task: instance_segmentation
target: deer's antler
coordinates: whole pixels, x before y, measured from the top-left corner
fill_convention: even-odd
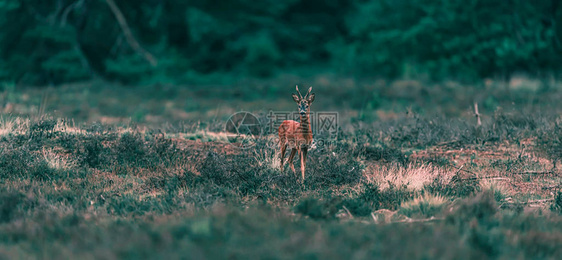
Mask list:
[[[308,90],[307,94],[305,96],[305,100],[311,92],[312,90],[312,85]]]
[[[296,85],[296,90],[301,100],[302,98],[303,100],[303,98],[298,88],[298,85]]]

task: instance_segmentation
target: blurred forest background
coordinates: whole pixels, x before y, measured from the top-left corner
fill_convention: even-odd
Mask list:
[[[99,78],[128,85],[185,84],[205,78],[215,79],[230,75],[266,78],[282,73],[304,74],[325,73],[355,77],[379,78],[421,78],[431,80],[449,79],[475,82],[489,77],[507,79],[516,72],[535,77],[559,77],[562,65],[562,5],[559,0],[543,0],[539,1],[513,0],[506,1],[462,0],[433,1],[429,0],[383,0],[377,1],[355,0],[265,0],[261,1],[239,0],[220,1],[144,0],[0,0],[0,81],[23,85],[47,86]]]
[[[0,259],[411,259],[562,259],[562,8],[562,0],[85,0],[0,0],[0,223]],[[282,166],[271,122],[297,109],[291,95],[297,84],[303,94],[312,85],[316,96],[311,108],[315,144],[308,150],[305,181]],[[258,117],[264,138],[230,138],[227,120],[238,111],[249,111]],[[238,149],[228,141],[256,141],[249,149]],[[255,130],[255,120],[243,120],[237,127]],[[334,123],[338,135],[322,133]]]

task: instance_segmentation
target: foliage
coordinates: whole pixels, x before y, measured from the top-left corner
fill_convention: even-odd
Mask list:
[[[554,125],[543,129],[538,137],[538,142],[540,150],[546,154],[548,158],[552,160],[553,165],[553,169],[556,168],[562,157],[562,125],[560,122],[556,121]]]
[[[562,240],[560,215],[540,212],[526,213],[509,209],[500,209],[501,194],[493,190],[482,190],[478,177],[459,171],[448,181],[444,178],[437,179],[419,190],[373,181],[366,173],[366,163],[389,164],[404,168],[402,161],[414,161],[401,150],[418,144],[411,142],[367,145],[359,140],[373,138],[366,129],[341,133],[350,140],[310,151],[306,178],[303,185],[290,171],[280,171],[274,163],[278,159],[272,148],[260,142],[250,149],[240,150],[216,141],[205,141],[171,137],[178,132],[152,129],[95,124],[72,128],[65,121],[42,117],[22,121],[7,119],[0,123],[0,240],[7,257],[33,258],[38,256],[79,258],[83,257],[148,258],[193,256],[200,258],[250,257],[313,258],[347,257],[358,253],[371,258],[426,258],[545,257],[558,257],[562,255],[558,245]],[[535,134],[548,127],[530,123],[515,115],[511,120],[503,120],[495,126],[510,133],[509,138],[520,139],[530,131]],[[441,127],[443,134],[458,129],[458,125],[442,119],[446,124]],[[396,217],[385,223],[379,223],[375,214],[386,214]],[[559,193],[550,209],[559,211]],[[397,126],[410,127],[409,121],[401,121]],[[515,235],[510,239],[505,239],[505,232]],[[468,147],[474,143],[468,142],[458,144]],[[489,141],[499,144],[502,138]]]
[[[358,67],[368,72],[378,69],[388,75],[398,75],[413,76],[426,73],[435,78],[449,77],[454,75],[466,78],[492,76],[499,73],[506,75],[519,70],[534,72],[541,70],[557,70],[556,59],[547,55],[562,47],[557,37],[562,30],[554,23],[562,13],[558,3],[549,1],[533,4],[524,1],[506,2],[484,2],[478,1],[468,4],[464,1],[449,1],[445,3],[421,0],[406,0],[402,1],[367,1],[358,5],[357,11],[346,20],[351,35],[358,39],[352,47],[359,60]]]
[[[493,76],[509,77],[512,73],[525,72],[541,76],[550,73],[559,74],[562,28],[557,22],[562,18],[562,6],[556,1],[543,1],[532,4],[525,1],[503,2],[474,1],[469,4],[460,0],[444,3],[425,0],[377,1],[305,1],[301,0],[252,2],[245,0],[199,2],[171,1],[118,1],[118,5],[135,39],[156,58],[158,64],[151,65],[142,54],[132,48],[121,27],[105,1],[81,0],[60,0],[50,3],[37,0],[27,1],[23,4],[14,0],[2,0],[0,4],[0,24],[4,29],[0,35],[0,80],[26,84],[50,85],[100,77],[130,84],[162,84],[187,83],[210,76],[239,75],[269,77],[279,72],[308,73],[311,68],[348,75],[396,77],[429,77],[435,79],[450,77],[473,80]]]
[[[473,174],[462,174],[459,170],[452,178],[448,183],[444,183],[442,179],[438,178],[434,179],[432,183],[428,184],[423,188],[432,194],[438,194],[446,196],[459,197],[468,197],[481,190],[477,177]]]
[[[550,207],[551,210],[558,213],[562,213],[562,192],[558,191],[555,197],[553,202]]]
[[[360,193],[355,196],[344,200],[342,204],[348,208],[354,215],[363,216],[367,216],[375,210],[382,209],[389,209],[394,210],[398,208],[402,202],[411,199],[414,193],[405,187],[397,187],[389,183],[389,189],[381,190],[378,185],[366,183]]]
[[[475,126],[473,117],[452,118],[442,114],[414,113],[374,121],[342,119],[337,137],[309,151],[306,179],[300,184],[299,173],[300,159],[295,158],[296,176],[289,169],[279,170],[275,147],[261,139],[250,149],[237,149],[222,141],[219,133],[225,129],[222,121],[211,118],[220,116],[204,110],[216,103],[215,88],[140,87],[132,91],[127,86],[103,85],[51,89],[51,97],[62,115],[74,115],[76,109],[88,113],[87,122],[93,118],[129,116],[135,111],[150,111],[143,124],[124,121],[113,123],[76,123],[71,120],[36,115],[37,110],[22,110],[43,103],[39,88],[20,93],[7,83],[3,93],[26,117],[5,114],[0,120],[0,250],[9,258],[181,258],[187,255],[197,258],[396,258],[400,259],[433,258],[559,258],[562,228],[559,214],[524,206],[537,201],[545,208],[560,213],[561,195],[557,194],[551,203],[549,192],[558,187],[558,176],[543,168],[556,157],[560,139],[557,102],[560,93],[554,90],[539,97],[549,109],[532,114],[533,107],[522,111],[483,110],[483,125]],[[253,85],[248,87],[227,89],[217,94],[228,111],[239,104],[229,106],[227,97],[236,94],[263,110],[263,104],[274,106],[279,91]],[[365,99],[369,103],[373,96],[363,97],[364,89],[319,94],[325,107],[332,107],[344,97],[358,110]],[[201,116],[201,121],[177,123],[167,109],[189,106]],[[522,103],[526,94],[486,89],[484,95],[495,95],[497,104]],[[437,100],[448,96],[466,101],[463,88],[448,93],[445,86],[431,88]],[[440,111],[432,102],[407,97],[420,107]],[[390,109],[394,101],[387,100],[376,109]],[[177,96],[186,96],[198,104],[185,104]],[[536,176],[518,174],[528,170],[536,171]],[[515,190],[522,187],[538,194]],[[386,95],[383,84],[376,90]],[[153,121],[157,115],[165,120]]]
[[[426,194],[424,196],[415,198],[412,200],[403,202],[400,206],[399,212],[404,215],[410,217],[418,217],[430,218],[435,216],[442,212],[448,202],[446,198],[438,195],[437,196]]]
[[[387,162],[396,162],[404,166],[408,165],[409,160],[409,156],[404,153],[398,149],[390,147],[384,144],[379,145],[381,146],[368,146],[364,148],[363,154],[366,160],[372,160],[377,160],[375,161],[383,160]]]

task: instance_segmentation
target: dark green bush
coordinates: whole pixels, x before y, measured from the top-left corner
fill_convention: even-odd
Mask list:
[[[117,140],[117,144],[115,146],[114,151],[116,158],[116,162],[120,164],[126,165],[141,166],[145,166],[148,162],[149,158],[146,157],[147,151],[144,138],[141,134],[136,132],[130,133],[125,133]]]
[[[51,137],[54,129],[57,124],[57,120],[53,119],[41,119],[37,121],[33,121],[30,125],[29,130],[29,134],[30,138],[38,138],[38,139]]]
[[[305,180],[307,185],[311,185],[312,188],[327,188],[332,186],[349,185],[354,185],[359,183],[362,179],[362,165],[353,158],[346,157],[346,155],[334,156],[327,155],[329,156],[314,158],[309,158],[307,161],[307,167],[305,175]],[[300,168],[296,167],[299,178],[300,176]]]
[[[115,197],[108,201],[107,210],[109,214],[113,214],[121,216],[127,216],[131,215],[136,216],[141,216],[149,212],[162,212],[165,205],[165,201],[154,198],[140,199],[136,196],[130,195],[121,195],[123,196]]]
[[[505,75],[518,70],[526,70],[532,72],[547,68],[556,69],[561,68],[556,62],[557,58],[550,57],[546,54],[562,47],[558,44],[556,35],[562,31],[552,23],[545,21],[543,17],[554,19],[562,14],[558,11],[552,12],[556,5],[546,2],[534,6],[524,2],[509,3],[503,2],[479,2],[468,5],[460,0],[440,4],[425,0],[407,0],[390,2],[372,1],[359,2],[346,24],[355,40],[351,46],[339,45],[340,49],[345,47],[356,62],[352,68],[367,73],[376,72],[391,76],[401,76],[412,77],[424,75],[439,79],[454,76],[465,79],[487,77],[503,73]],[[508,15],[514,12],[525,18],[526,23],[519,23]],[[539,12],[546,16],[541,17]]]
[[[536,131],[548,127],[547,123],[550,119],[537,117],[530,114],[518,112],[510,114],[499,111],[487,122],[485,120],[481,126],[476,126],[472,119],[458,118],[450,118],[442,116],[429,116],[409,118],[401,118],[394,120],[379,122],[373,122],[366,131],[369,133],[368,141],[371,143],[379,143],[380,139],[388,140],[383,148],[388,147],[406,147],[423,148],[436,145],[453,148],[460,148],[469,145],[484,145],[498,143],[507,140],[517,142],[523,138],[527,138],[536,135]]]
[[[18,147],[20,148],[8,149],[4,149],[0,151],[0,177],[7,179],[28,178],[42,180],[51,180],[54,176],[55,170],[50,167],[44,159],[37,156],[36,154],[32,153],[24,147]]]
[[[537,144],[540,150],[552,161],[553,165],[553,169],[555,169],[558,163],[562,157],[562,124],[557,122],[551,127],[546,127],[540,134],[537,139]]]
[[[22,202],[25,201],[25,196],[17,191],[8,191],[2,189],[0,192],[0,223],[8,222],[17,217],[17,214],[22,211],[19,207]]]
[[[109,162],[108,155],[108,149],[103,146],[102,141],[104,140],[101,136],[97,135],[93,135],[91,136],[87,136],[83,138],[78,138],[75,140],[76,144],[69,147],[75,147],[73,151],[76,155],[76,157],[80,165],[91,167],[91,168],[106,167],[108,162]]]
[[[383,160],[387,162],[396,162],[403,166],[407,165],[409,161],[409,156],[404,153],[398,149],[392,148],[385,145],[379,146],[368,146],[364,148],[364,155],[366,160],[374,160],[376,161]]]
[[[455,210],[450,213],[447,217],[447,221],[459,225],[466,227],[470,225],[470,221],[474,219],[480,222],[488,223],[491,219],[498,211],[496,200],[495,202],[493,191],[487,190],[470,197],[471,198],[466,198],[461,201],[455,206]]]
[[[480,184],[478,179],[475,175],[471,174],[463,174],[459,171],[454,175],[448,183],[444,183],[444,181],[440,178],[435,178],[433,182],[429,184],[425,185],[424,190],[425,190],[433,194],[438,194],[446,196],[457,197],[468,197],[481,190]]]
[[[294,207],[294,211],[301,214],[309,217],[313,219],[333,219],[338,210],[341,209],[341,202],[336,198],[326,198],[322,199],[314,198],[305,198],[300,200],[298,204]]]
[[[398,208],[403,201],[410,200],[413,196],[413,192],[404,187],[397,187],[389,183],[389,188],[382,190],[375,184],[365,184],[361,192],[356,196],[352,198],[343,200],[342,204],[350,210],[352,214],[360,216],[368,216],[370,213],[380,209],[387,209],[394,210]]]
[[[0,7],[0,24],[4,29],[0,36],[0,80],[37,85],[49,85],[101,77],[130,84],[171,84],[207,80],[218,81],[231,75],[266,77],[274,75],[278,71],[306,74],[319,69],[347,75],[442,79],[452,77],[471,80],[500,76],[506,78],[517,72],[536,74],[555,72],[561,68],[559,54],[562,48],[559,41],[562,30],[556,23],[562,16],[558,4],[548,1],[531,4],[524,1],[510,2],[478,2],[468,5],[462,0],[450,1],[446,4],[425,0],[381,1],[262,1],[258,4],[242,0],[233,0],[228,3],[171,1],[119,1],[117,5],[128,25],[135,43],[125,36],[123,30],[105,1],[80,1],[62,0],[51,6],[39,0],[29,0],[23,4],[17,1],[7,0]]]
[[[28,169],[29,165],[30,165],[34,162],[35,158],[29,153],[20,148],[21,149],[7,149],[5,148],[0,150],[0,177],[4,179],[4,178],[19,177],[24,175]]]
[[[560,213],[562,213],[562,192],[558,191],[555,196],[554,199],[553,203],[550,205],[550,209],[555,212]]]

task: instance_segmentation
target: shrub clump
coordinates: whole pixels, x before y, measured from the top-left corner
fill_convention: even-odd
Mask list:
[[[562,214],[562,192],[558,191],[556,196],[555,197],[553,202],[550,207],[551,210],[560,214]]]
[[[106,148],[102,144],[102,140],[101,136],[96,135],[92,135],[76,140],[78,142],[74,151],[76,153],[76,157],[79,164],[83,166],[87,166],[93,168],[97,168],[108,162],[108,152]]]
[[[126,133],[121,136],[117,142],[115,148],[116,161],[120,164],[124,164],[138,166],[143,166],[148,162],[146,156],[147,150],[143,136],[139,133],[134,132],[132,133]]]
[[[396,162],[404,166],[408,164],[409,160],[409,156],[398,149],[389,147],[385,146],[369,146],[365,147],[363,152],[366,160],[377,160],[375,161],[383,160],[389,162]]]
[[[386,209],[395,210],[400,206],[402,202],[412,199],[413,195],[412,191],[408,190],[406,186],[397,187],[390,183],[388,189],[381,190],[378,185],[369,183],[367,183],[357,197],[345,200],[341,203],[348,208],[352,214],[360,216],[367,216],[372,212],[381,209]]]
[[[490,220],[492,216],[496,213],[498,209],[496,201],[495,201],[493,192],[491,190],[487,190],[480,193],[473,197],[462,200],[455,208],[447,217],[447,221],[453,223],[457,223],[463,225],[467,225],[470,221],[474,219],[479,222],[484,221]]]
[[[50,168],[46,161],[35,154],[26,149],[26,147],[18,147],[20,148],[8,149],[2,149],[0,152],[0,178],[5,179],[12,179],[20,177],[29,177],[42,180],[50,179],[54,174],[54,170]]]
[[[432,194],[440,194],[445,196],[456,197],[469,197],[477,192],[481,189],[479,181],[474,174],[463,174],[459,172],[454,175],[448,183],[444,183],[442,179],[436,177],[433,182],[429,184],[425,185],[424,190],[425,190]]]
[[[18,213],[18,207],[24,200],[25,196],[17,191],[0,191],[0,223],[8,222],[15,218]]]
[[[546,129],[538,136],[537,141],[538,146],[548,158],[552,161],[553,165],[553,169],[555,169],[558,163],[562,157],[562,124],[557,122],[552,129]]]
[[[352,158],[341,158],[345,156],[327,156],[307,160],[307,167],[305,178],[307,178],[306,183],[312,187],[321,188],[325,188],[343,185],[354,185],[359,183],[362,178],[362,165],[357,161]]]
[[[342,208],[341,200],[337,198],[327,198],[325,199],[309,197],[302,200],[294,207],[294,211],[301,214],[309,217],[313,219],[333,219],[338,211],[338,210]]]
[[[434,216],[441,212],[445,206],[448,201],[445,197],[438,195],[434,195],[426,194],[412,200],[402,203],[399,210],[400,213],[409,217],[429,217]]]
[[[361,182],[363,166],[357,159],[356,146],[343,143],[341,143],[323,153],[311,153],[308,157],[305,176],[306,180],[306,184],[313,188],[327,188],[335,186],[348,185],[355,185]],[[297,175],[301,176],[298,167],[294,167],[297,169]],[[295,166],[297,166],[297,162],[295,160]]]

